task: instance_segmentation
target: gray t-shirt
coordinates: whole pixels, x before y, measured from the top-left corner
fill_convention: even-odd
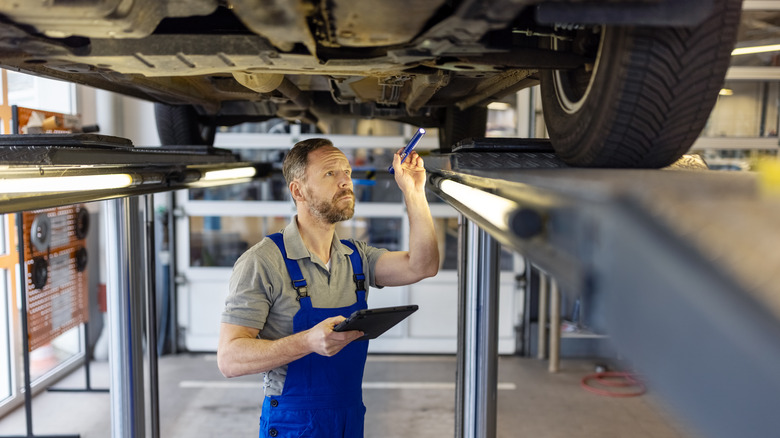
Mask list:
[[[259,329],[261,339],[275,340],[293,334],[293,317],[301,307],[280,251],[274,242],[266,238],[245,252],[235,263],[229,284],[229,291],[221,322]],[[335,234],[331,246],[330,269],[315,255],[306,248],[298,230],[296,217],[283,231],[284,244],[289,258],[297,260],[307,284],[308,292],[314,307],[329,308],[350,306],[356,302],[355,285],[352,268],[348,256],[353,251],[339,241]],[[362,259],[367,282],[370,286],[382,288],[376,284],[374,273],[377,260],[388,250],[369,246],[364,242],[351,240],[357,247]],[[265,395],[281,395],[287,371],[286,365],[264,373]]]

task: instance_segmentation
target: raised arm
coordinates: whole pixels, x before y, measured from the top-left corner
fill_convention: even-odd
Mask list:
[[[325,356],[333,356],[349,343],[363,335],[362,331],[354,331],[336,332],[332,330],[334,326],[346,318],[342,316],[336,316],[325,320],[310,329],[276,340],[270,340],[258,339],[259,330],[243,326],[226,323],[221,323],[218,351],[218,366],[224,377],[234,377],[265,372],[291,362],[312,353],[316,353]]]
[[[409,246],[409,251],[388,252],[381,256],[377,262],[375,272],[377,284],[384,286],[398,286],[414,283],[428,277],[436,275],[439,265],[439,255],[434,226],[425,191],[426,175],[423,160],[416,152],[412,152],[402,164],[398,153],[394,155],[393,164],[395,172],[395,179],[403,194],[410,225]]]

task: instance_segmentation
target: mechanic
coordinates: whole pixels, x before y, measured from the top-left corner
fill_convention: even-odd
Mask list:
[[[372,247],[361,241],[339,239],[335,231],[336,224],[353,217],[355,201],[350,164],[346,156],[327,139],[307,139],[296,144],[284,159],[283,172],[298,213],[282,232],[267,237],[244,253],[235,264],[229,285],[230,289],[222,319],[218,351],[218,367],[227,378],[263,372],[265,393],[260,420],[260,436],[363,437],[365,411],[361,388],[368,341],[351,342],[363,334],[359,331],[334,332],[333,327],[354,311],[366,308],[366,283],[373,287],[407,285],[437,274],[439,265],[439,254],[432,218],[425,194],[426,174],[421,157],[414,151],[402,163],[398,152],[393,157],[395,180],[403,194],[410,224],[409,251],[393,251]]]

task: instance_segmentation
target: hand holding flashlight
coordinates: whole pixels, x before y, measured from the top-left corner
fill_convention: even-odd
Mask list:
[[[400,155],[401,160],[401,164],[405,161],[406,157],[411,153],[424,135],[425,133],[425,129],[420,127],[409,142],[404,148]],[[389,174],[394,174],[394,170],[392,164],[388,169]]]

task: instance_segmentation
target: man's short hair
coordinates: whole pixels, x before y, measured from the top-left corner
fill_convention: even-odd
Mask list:
[[[283,162],[283,175],[288,186],[293,180],[304,180],[306,167],[308,163],[308,154],[324,146],[334,146],[330,140],[323,138],[312,138],[297,142],[286,156]]]

